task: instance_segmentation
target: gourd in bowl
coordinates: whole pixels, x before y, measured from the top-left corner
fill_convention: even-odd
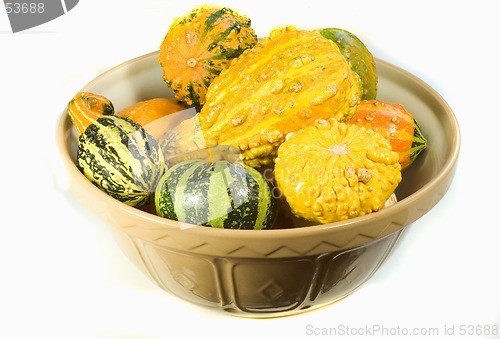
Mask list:
[[[220,160],[216,161],[194,160],[181,161],[168,169],[161,179],[157,187],[155,198],[157,215],[189,224],[221,228],[259,230],[273,228],[276,215],[276,201],[270,185],[262,175],[257,170],[238,161]]]
[[[107,221],[119,245],[135,264],[164,290],[192,303],[232,314],[250,317],[268,317],[294,314],[332,303],[352,293],[372,276],[393,250],[409,226],[433,208],[447,192],[453,178],[459,152],[460,134],[457,122],[452,111],[440,95],[418,78],[391,64],[377,60],[377,67],[379,75],[378,98],[392,102],[400,102],[413,113],[430,141],[427,148],[403,175],[396,192],[398,203],[377,212],[344,221],[302,227],[257,231],[188,227],[180,222],[160,217],[122,203],[105,194],[87,180],[76,167],[77,132],[66,112],[62,113],[58,131],[58,143],[68,174],[70,186],[76,197],[89,209]],[[173,93],[165,90],[161,69],[157,62],[158,52],[153,52],[120,65],[101,75],[84,87],[85,91],[102,94],[111,100],[118,111],[139,101],[157,97],[173,97]],[[278,221],[288,227],[287,220],[282,219]]]
[[[290,26],[275,29],[251,49],[245,51],[213,81],[207,91],[205,104],[196,116],[183,122],[177,127],[167,132],[160,142],[166,159],[183,153],[218,145],[229,145],[239,149],[243,162],[252,166],[264,166],[272,164],[279,146],[285,139],[286,135],[312,123],[318,119],[335,118],[346,121],[353,115],[361,95],[361,85],[359,79],[335,43],[315,31],[299,30]]]
[[[207,5],[198,7],[181,17],[174,19],[161,44],[158,60],[162,68],[163,77],[166,83],[172,90],[176,99],[189,105],[199,106],[204,104],[207,89],[215,77],[229,65],[231,60],[241,55],[243,51],[254,46],[257,41],[257,36],[251,25],[251,19],[229,8]]]

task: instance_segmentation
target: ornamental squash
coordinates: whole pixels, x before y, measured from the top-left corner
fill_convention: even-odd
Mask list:
[[[273,226],[276,215],[276,201],[273,195],[270,185],[258,171],[239,162],[234,162],[223,160],[213,162],[196,160],[185,160],[171,167],[167,170],[158,184],[155,195],[155,202],[157,215],[189,224],[218,228],[241,229],[267,229]]]
[[[168,132],[162,139],[160,143],[166,159],[173,155],[222,144],[234,146],[240,150],[243,161],[250,166],[268,165],[272,163],[279,145],[285,140],[286,134],[301,129],[319,119],[335,118],[339,120],[347,120],[353,115],[360,98],[361,91],[358,78],[334,42],[321,36],[319,32],[298,30],[292,27],[273,30],[268,38],[264,38],[253,48],[247,50],[213,81],[207,92],[206,102],[199,113],[191,119],[183,121],[177,128]]]
[[[380,210],[398,185],[402,178],[398,154],[392,150],[389,141],[373,130],[344,123],[331,119],[317,122],[294,133],[279,147],[274,169],[275,179],[278,187],[294,215],[307,220],[322,223],[326,223],[349,219]]]
[[[343,29],[337,28],[325,28],[318,31],[325,37],[335,42],[339,47],[341,52],[350,63],[353,70],[360,77],[363,90],[361,97],[361,99],[367,100],[376,98],[378,89],[378,75],[374,57],[363,42],[355,35],[353,33]]]
[[[251,20],[247,17],[236,12],[229,8],[205,5],[197,8],[182,17],[174,19],[160,46],[160,52],[158,60],[162,68],[164,80],[173,91],[177,99],[189,105],[198,106],[205,104],[206,91],[212,81],[224,69],[228,67],[230,60],[237,57],[245,50],[254,46],[257,41],[257,37],[254,30],[251,26]]]
[[[77,167],[84,175],[90,181],[100,189],[112,197],[131,206],[137,207],[146,204],[154,194],[156,185],[164,171],[164,164],[163,155],[156,140],[139,125],[130,119],[113,116],[102,116],[88,126],[78,139],[77,162]]]
[[[103,116],[114,114],[114,107],[110,100],[105,97],[104,96],[88,92],[78,92],[70,101],[67,106],[67,112],[71,119],[79,134],[83,133],[87,127],[99,118]]]
[[[137,102],[125,108],[116,114],[116,116],[128,118],[136,122],[140,125],[155,138],[158,139],[168,130],[174,127],[181,121],[196,114],[192,110],[188,109],[176,100],[171,98],[154,98]]]
[[[379,100],[362,100],[358,106],[356,112],[352,118],[345,123],[354,124],[372,129],[379,133],[389,140],[393,151],[398,152],[402,170],[406,170],[426,147],[427,141],[414,117],[403,105]]]

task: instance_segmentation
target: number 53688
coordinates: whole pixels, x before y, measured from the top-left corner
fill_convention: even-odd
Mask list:
[[[17,3],[5,2],[5,6],[7,13],[8,14],[12,13],[17,14],[26,14],[31,13],[29,14],[43,13],[45,9],[44,7],[44,3],[27,3],[29,2],[21,3]]]

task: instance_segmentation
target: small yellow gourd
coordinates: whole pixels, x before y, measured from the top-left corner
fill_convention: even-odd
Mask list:
[[[275,160],[274,176],[278,187],[295,215],[310,221],[328,223],[357,217],[382,209],[402,179],[398,153],[393,151],[388,140],[373,130],[340,122],[330,118],[330,120],[321,120],[292,134],[278,149],[278,156]]]

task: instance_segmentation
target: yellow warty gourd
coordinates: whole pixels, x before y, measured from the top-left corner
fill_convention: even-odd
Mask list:
[[[310,221],[326,223],[349,219],[380,210],[402,179],[398,153],[393,151],[388,140],[378,133],[366,128],[339,122],[333,119],[328,121],[322,120],[293,134],[279,147],[274,172],[277,185],[295,215]]]
[[[161,143],[166,160],[179,154],[217,145],[232,145],[241,152],[241,157],[248,165],[255,166],[272,164],[279,146],[284,141],[287,134],[311,124],[318,119],[335,118],[342,121],[350,118],[354,113],[361,94],[359,78],[353,71],[335,43],[325,38],[319,32],[297,30],[291,27],[272,30],[270,35],[232,61],[231,65],[212,81],[206,95],[206,103],[195,117],[182,123],[163,137]]]

